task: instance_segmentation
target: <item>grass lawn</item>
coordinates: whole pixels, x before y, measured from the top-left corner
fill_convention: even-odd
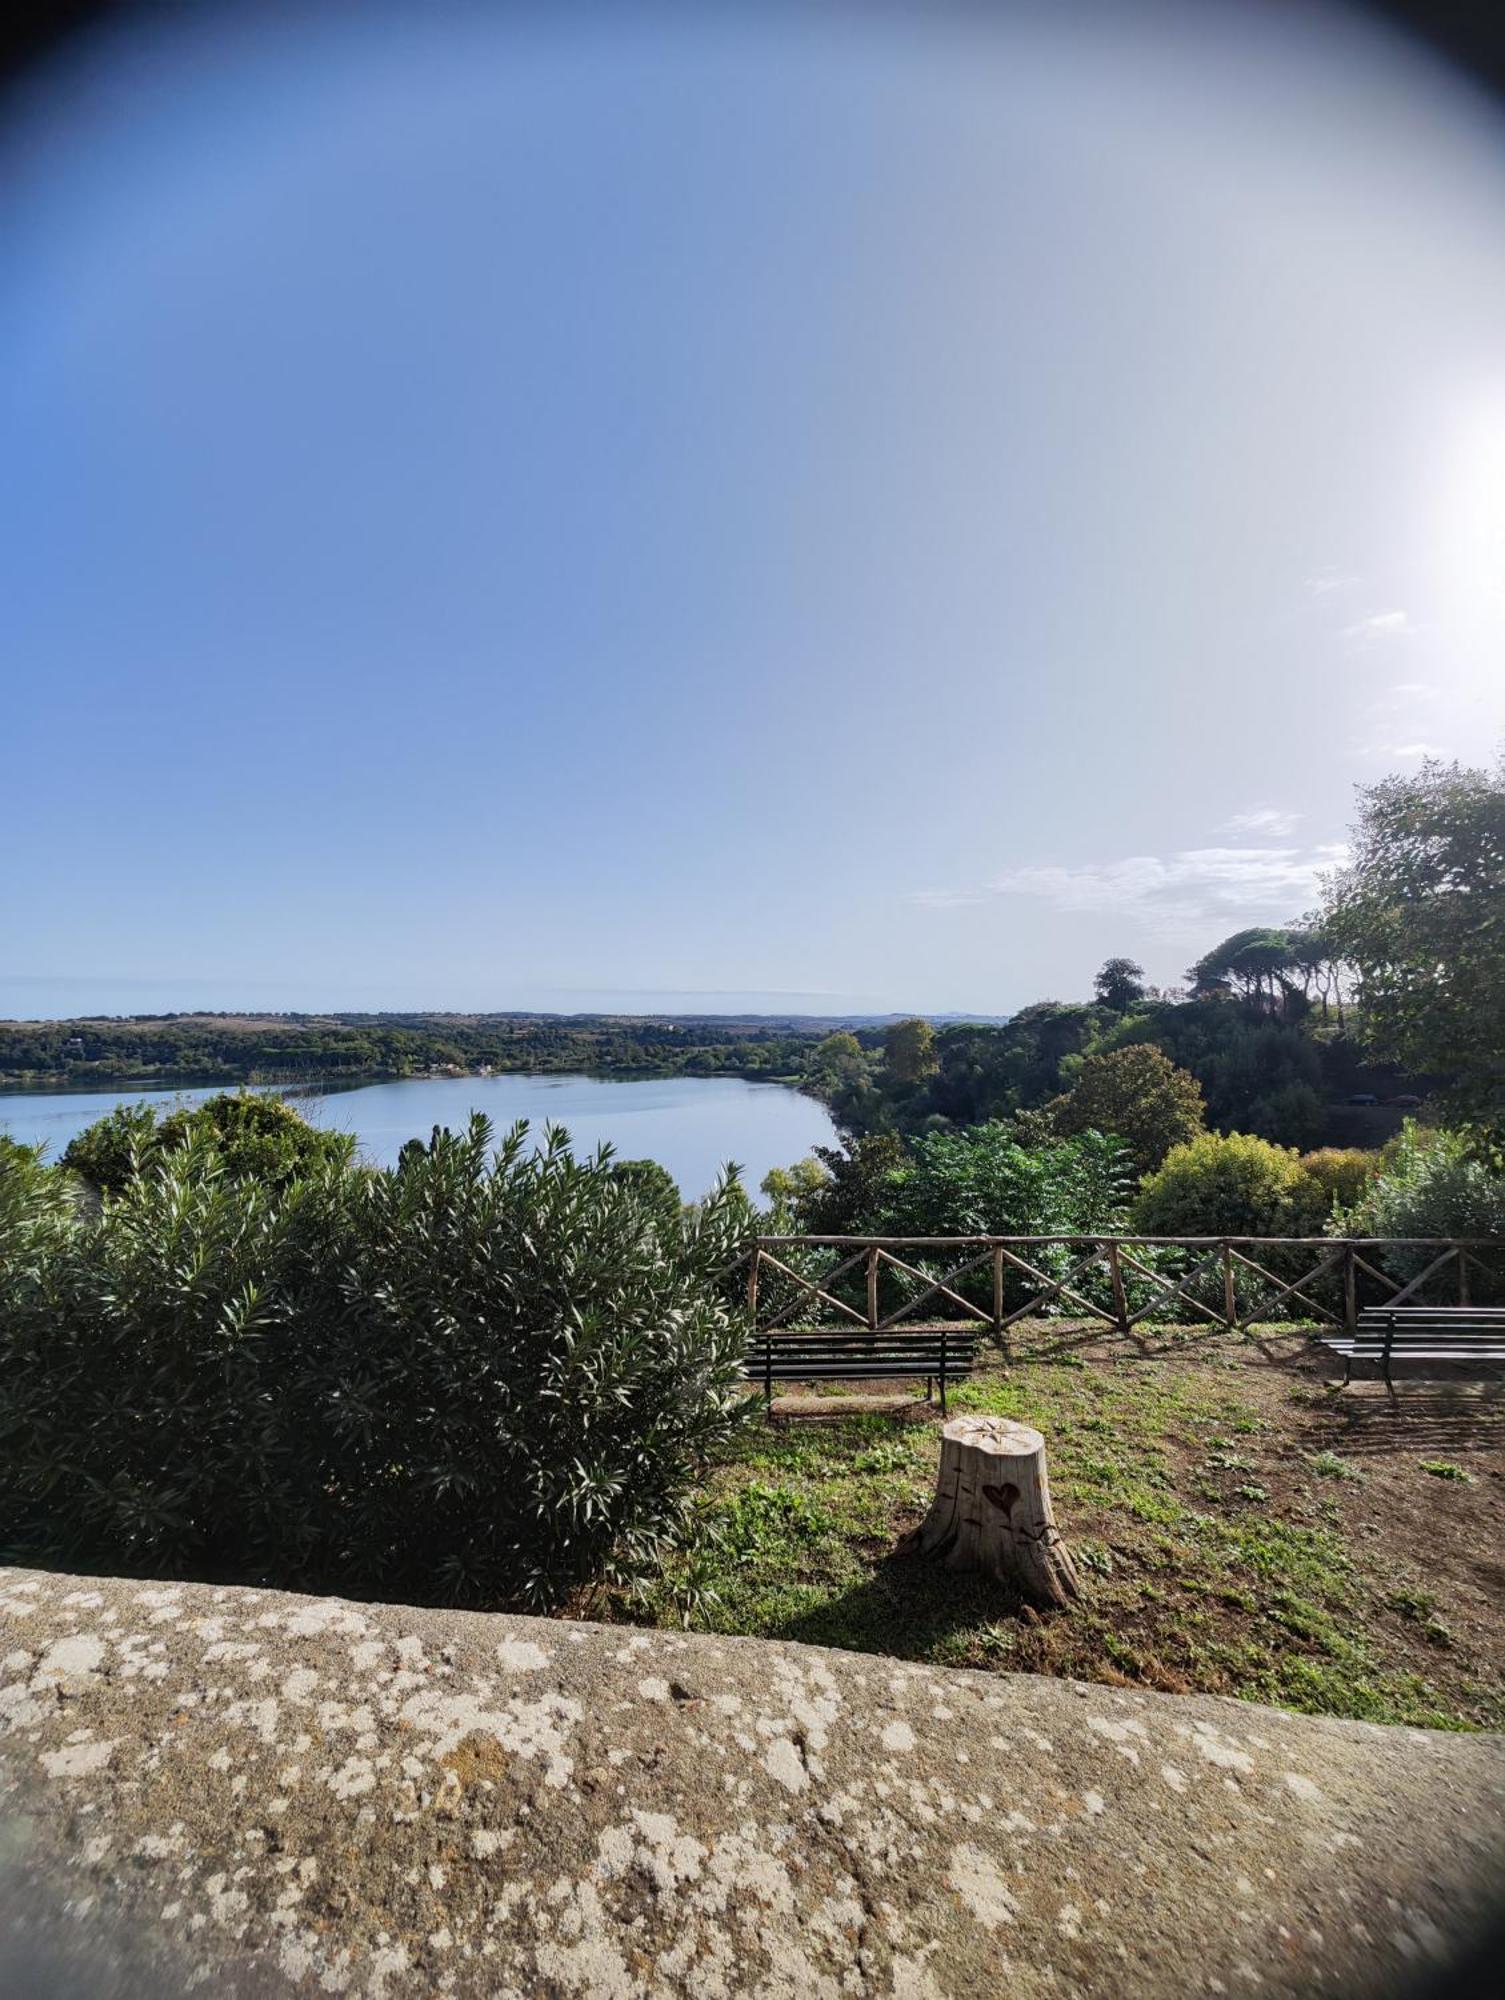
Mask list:
[[[1361,1383],[1337,1396],[1304,1333],[1272,1328],[1253,1339],[1175,1328],[1138,1347],[1053,1325],[1035,1329],[1035,1351],[954,1391],[952,1409],[1017,1416],[1045,1432],[1058,1520],[1076,1559],[1085,1594],[1069,1612],[1038,1614],[987,1583],[892,1554],[898,1537],[924,1514],[935,1481],[937,1419],[867,1414],[758,1423],[699,1498],[697,1537],[647,1601],[576,1607],[594,1615],[801,1641],[960,1665],[1239,1696],[1342,1717],[1456,1727],[1505,1725],[1505,1395],[1498,1385],[1403,1383],[1394,1409],[1381,1384]]]

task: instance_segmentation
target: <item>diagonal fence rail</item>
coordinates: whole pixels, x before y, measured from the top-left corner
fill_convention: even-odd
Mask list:
[[[852,1236],[758,1236],[745,1253],[748,1310],[757,1331],[842,1323],[880,1333],[909,1322],[982,1324],[1001,1340],[1017,1321],[1043,1314],[1078,1316],[1127,1332],[1144,1320],[1188,1315],[1241,1331],[1274,1317],[1353,1327],[1361,1305],[1450,1304],[1466,1306],[1505,1292],[1505,1242],[1472,1238],[1166,1237],[1105,1234],[946,1237]]]

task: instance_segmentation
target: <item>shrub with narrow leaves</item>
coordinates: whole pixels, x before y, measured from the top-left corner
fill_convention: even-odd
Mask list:
[[[1481,1156],[1465,1132],[1426,1128],[1408,1119],[1402,1131],[1380,1154],[1376,1170],[1355,1202],[1334,1212],[1330,1230],[1336,1235],[1426,1239],[1454,1237],[1486,1241],[1469,1263],[1474,1303],[1496,1303],[1505,1297],[1505,1177]],[[1407,1280],[1418,1277],[1437,1256],[1437,1250],[1419,1241],[1387,1245],[1382,1261],[1390,1275]],[[1456,1275],[1450,1271],[1446,1283],[1456,1285]]]
[[[536,1154],[519,1126],[494,1151],[488,1122],[477,1117],[463,1136],[440,1131],[382,1173],[327,1159],[285,1186],[229,1174],[204,1131],[158,1156],[97,1209],[75,1205],[65,1176],[0,1160],[0,1492],[11,1548],[48,1559],[472,1603],[548,1603],[597,1578],[641,1573],[675,1532],[700,1467],[740,1424],[746,1401],[738,1370],[746,1330],[721,1299],[721,1277],[747,1230],[747,1205],[735,1180],[679,1215],[603,1155],[577,1159],[557,1131]]]

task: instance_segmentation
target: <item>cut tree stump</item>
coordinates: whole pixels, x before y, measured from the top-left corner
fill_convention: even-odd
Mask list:
[[[1040,1603],[1062,1607],[1079,1594],[1075,1567],[1055,1525],[1048,1484],[1044,1437],[1031,1427],[998,1417],[968,1415],[950,1420],[942,1429],[936,1496],[924,1522],[900,1545],[901,1553],[937,1558],[956,1571],[981,1571],[1013,1586]]]

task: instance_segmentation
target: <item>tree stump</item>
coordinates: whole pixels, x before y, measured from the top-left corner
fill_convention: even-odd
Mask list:
[[[936,1494],[925,1521],[901,1544],[901,1552],[938,1558],[954,1571],[981,1571],[1013,1586],[1043,1605],[1065,1606],[1080,1590],[1074,1566],[1055,1524],[1049,1490],[1043,1435],[1030,1427],[1000,1417],[962,1416],[944,1424]]]

